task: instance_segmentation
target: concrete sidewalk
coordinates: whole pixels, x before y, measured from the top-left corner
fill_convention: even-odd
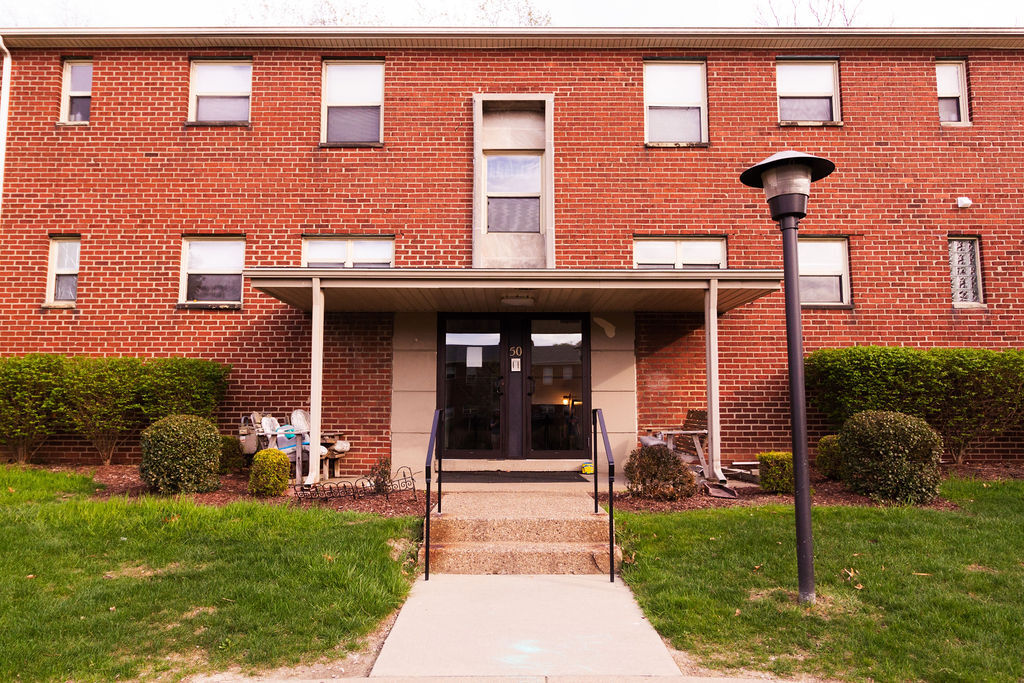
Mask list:
[[[429,581],[417,580],[370,674],[371,678],[500,676],[529,681],[539,677],[593,677],[670,676],[678,680],[680,672],[657,633],[644,618],[631,593],[617,577],[614,584],[602,575],[433,575]]]

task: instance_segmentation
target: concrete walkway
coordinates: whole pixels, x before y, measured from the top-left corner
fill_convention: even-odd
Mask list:
[[[679,676],[679,670],[658,635],[643,616],[632,595],[617,576],[615,583],[600,575],[469,575],[433,574],[429,581],[417,580],[369,676],[395,678],[417,676],[452,677],[506,676],[512,678],[602,676],[618,678],[634,676]]]

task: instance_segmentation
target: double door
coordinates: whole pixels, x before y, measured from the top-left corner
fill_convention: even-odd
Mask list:
[[[553,458],[587,458],[590,394],[588,317],[581,315],[492,315],[443,315],[439,321],[439,407],[444,410],[443,457],[492,459]]]

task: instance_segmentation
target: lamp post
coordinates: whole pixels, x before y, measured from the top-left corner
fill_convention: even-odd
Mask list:
[[[764,188],[772,218],[779,223],[783,238],[784,274],[786,322],[795,498],[799,599],[801,603],[814,603],[815,595],[806,412],[801,312],[799,289],[798,243],[797,237],[799,220],[805,216],[811,183],[827,176],[835,170],[835,164],[826,159],[791,150],[778,153],[749,168],[741,174],[740,181],[749,187]]]

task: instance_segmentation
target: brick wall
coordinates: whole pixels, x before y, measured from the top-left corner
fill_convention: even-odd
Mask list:
[[[629,268],[634,235],[728,234],[731,268],[781,268],[780,239],[759,193],[738,184],[740,170],[782,148],[796,148],[832,158],[840,170],[815,187],[803,234],[850,236],[852,310],[806,309],[806,349],[860,343],[1007,348],[1024,344],[1021,210],[1024,62],[1016,52],[979,51],[968,54],[973,126],[955,129],[938,125],[933,63],[944,51],[840,51],[843,127],[793,128],[777,126],[773,51],[498,50],[362,51],[245,50],[94,50],[92,121],[85,127],[56,127],[61,86],[61,51],[15,50],[1,245],[8,263],[0,287],[0,353],[43,351],[147,356],[188,354],[234,364],[233,385],[221,417],[226,428],[248,409],[283,411],[308,402],[309,316],[246,287],[242,311],[176,310],[182,234],[245,233],[249,266],[299,265],[302,233],[394,235],[397,267],[469,267],[471,263],[472,92],[554,93],[556,258],[558,268]],[[782,295],[778,293],[721,317],[723,451],[728,459],[788,445]],[[331,317],[326,333],[325,426],[337,424],[353,436],[354,469],[389,449],[390,315]],[[703,397],[703,337],[699,318],[654,315],[638,317],[639,424],[678,420]],[[710,145],[704,148],[644,148],[641,59],[654,56],[707,57]],[[321,60],[325,56],[373,56],[386,58],[384,147],[319,149]],[[245,127],[186,127],[189,57],[253,55],[252,125]],[[79,298],[76,310],[42,310],[49,233],[82,234]],[[952,310],[945,239],[952,233],[981,236],[986,309]],[[1002,441],[985,452],[990,456],[1024,457],[1020,438]],[[958,194],[973,198],[973,209],[955,209]]]

